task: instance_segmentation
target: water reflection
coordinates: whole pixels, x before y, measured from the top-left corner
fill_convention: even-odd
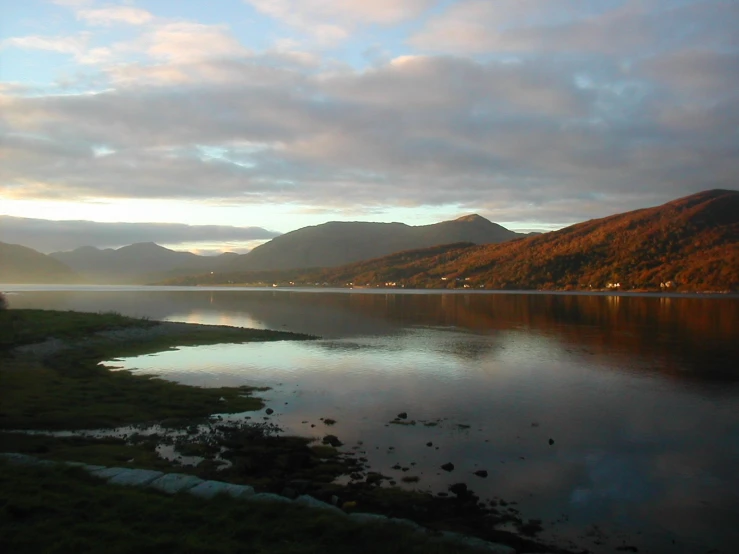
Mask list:
[[[160,319],[290,330],[334,338],[402,334],[407,328],[415,326],[463,329],[488,336],[500,331],[521,330],[554,337],[565,348],[579,349],[593,356],[625,354],[628,359],[635,355],[653,361],[651,368],[674,377],[736,381],[739,373],[735,367],[738,351],[735,339],[739,325],[739,298],[688,298],[521,294],[322,294],[281,291],[192,291],[162,292],[143,289],[139,292],[39,292],[14,295],[11,302],[18,307],[41,307],[95,311],[108,310]]]
[[[698,552],[739,544],[739,532],[733,523],[739,506],[739,364],[739,300],[728,298],[690,298],[455,294],[449,295],[321,294],[263,291],[246,293],[230,291],[160,292],[34,294],[13,297],[13,305],[116,311],[159,318],[264,327],[320,334],[325,339],[306,343],[273,343],[190,348],[124,361],[128,366],[197,385],[273,385],[268,397],[280,424],[292,432],[318,436],[329,431],[319,419],[328,416],[339,421],[330,429],[350,447],[361,441],[372,466],[399,479],[395,464],[412,468],[421,488],[437,491],[462,480],[481,495],[519,501],[524,515],[559,522],[552,528],[594,551],[611,552],[624,541],[649,551]],[[400,426],[388,423],[403,410],[417,425]],[[452,461],[457,468],[450,474],[439,470],[440,465]],[[476,469],[487,469],[487,480],[473,476]],[[591,529],[594,524],[606,532],[607,538]]]

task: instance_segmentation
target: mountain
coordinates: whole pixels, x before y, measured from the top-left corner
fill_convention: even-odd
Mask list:
[[[478,215],[468,215],[455,220],[421,226],[411,226],[401,223],[331,222],[315,226],[306,227],[277,237],[234,260],[228,267],[227,271],[262,270],[276,270],[313,267],[333,267],[356,261],[374,258],[395,252],[457,242],[469,242],[477,244],[497,243],[524,236],[509,230]]]
[[[588,290],[615,288],[622,290],[739,290],[739,191],[710,190],[679,199],[654,208],[647,208],[580,223],[557,231],[498,244],[477,245],[461,243],[400,252],[386,256],[333,268],[274,272],[250,272],[199,276],[188,280],[186,284],[227,282],[321,284],[340,286],[352,283],[356,286],[401,286],[423,288],[547,289]]]
[[[307,280],[336,283],[374,283],[396,282],[410,286],[454,287],[463,285],[499,289],[594,289],[613,287],[628,289],[739,290],[739,190],[710,190],[679,199],[657,207],[638,210],[578,224],[553,232],[501,244],[476,246],[452,245],[433,252],[408,252],[306,276]]]
[[[235,254],[227,253],[217,256],[201,256],[188,252],[179,252],[165,248],[154,243],[148,242],[134,244],[116,249],[99,249],[88,245],[68,252],[55,252],[48,256],[67,265],[85,277],[89,281],[101,283],[145,283],[164,278],[190,273],[216,270],[232,260]]]
[[[7,283],[42,283],[65,284],[79,282],[81,277],[64,264],[48,256],[26,247],[18,245],[0,242],[0,282]]]

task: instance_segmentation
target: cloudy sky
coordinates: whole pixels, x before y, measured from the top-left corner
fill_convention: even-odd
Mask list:
[[[167,228],[160,243],[203,249],[239,248],[281,232],[331,220],[399,221],[422,225],[475,212],[515,230],[549,230],[582,220],[663,202],[708,188],[739,188],[739,0],[129,0],[0,0],[0,214],[4,214],[0,235],[30,223],[22,218],[79,221],[46,228],[103,246]],[[132,227],[108,222],[147,223],[131,236]],[[211,226],[197,242],[197,225]]]

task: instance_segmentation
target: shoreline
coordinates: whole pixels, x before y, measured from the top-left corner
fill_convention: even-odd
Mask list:
[[[526,521],[513,510],[482,507],[473,491],[463,488],[444,498],[418,491],[407,491],[388,486],[389,478],[377,473],[352,454],[339,451],[340,441],[328,434],[317,446],[311,438],[282,436],[266,422],[254,423],[247,415],[241,424],[227,425],[213,413],[242,413],[263,408],[264,402],[251,396],[258,388],[203,389],[100,367],[99,361],[126,355],[149,353],[185,345],[287,339],[308,340],[315,337],[275,331],[263,331],[216,326],[134,320],[113,314],[93,314],[31,310],[7,310],[0,312],[0,326],[19,316],[41,319],[47,323],[54,317],[88,324],[84,329],[68,330],[65,339],[45,337],[43,341],[30,341],[45,334],[33,335],[23,343],[0,351],[4,357],[6,377],[15,375],[15,402],[0,417],[0,450],[105,465],[119,465],[149,469],[173,469],[201,477],[251,485],[265,493],[292,495],[308,494],[326,503],[339,498],[343,506],[360,506],[362,510],[411,519],[433,529],[472,534],[486,540],[516,545],[518,551],[568,551],[538,542],[535,537],[541,528],[536,521]],[[170,445],[183,456],[194,455],[205,461],[192,468],[161,459],[157,451],[163,437],[130,435],[120,439],[79,437],[51,437],[40,433],[26,434],[22,431],[65,430],[101,427],[150,422],[166,423],[182,434]],[[27,415],[30,409],[46,409],[45,402],[57,403],[51,413]],[[353,482],[345,485],[333,483],[338,476],[351,474]],[[78,396],[80,389],[92,387],[91,396]],[[139,402],[135,409],[115,409],[131,402]],[[502,525],[519,529],[518,533],[496,529]],[[223,469],[217,458],[227,459],[231,465]],[[27,386],[29,394],[17,393]],[[27,373],[32,379],[16,378]],[[88,326],[93,319],[99,326]]]
[[[47,292],[174,292],[190,291],[207,292],[232,291],[255,292],[277,292],[359,294],[431,294],[517,295],[598,296],[629,297],[682,298],[739,298],[739,290],[679,290],[667,292],[659,290],[644,289],[624,290],[602,289],[578,289],[574,290],[560,289],[532,289],[422,288],[374,286],[365,287],[290,285],[279,285],[275,287],[271,285],[227,284],[203,284],[187,285],[153,284],[27,284],[0,283],[0,292],[10,297],[20,293]]]

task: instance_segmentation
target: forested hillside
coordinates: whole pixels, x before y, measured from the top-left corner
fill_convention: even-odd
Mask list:
[[[577,224],[554,232],[504,243],[483,245],[455,244],[402,252],[371,260],[328,269],[254,273],[224,274],[190,279],[189,283],[258,282],[327,284],[338,286],[400,286],[424,288],[553,289],[582,290],[613,288],[624,290],[739,290],[739,191],[711,190],[676,200],[658,207],[643,209]]]

